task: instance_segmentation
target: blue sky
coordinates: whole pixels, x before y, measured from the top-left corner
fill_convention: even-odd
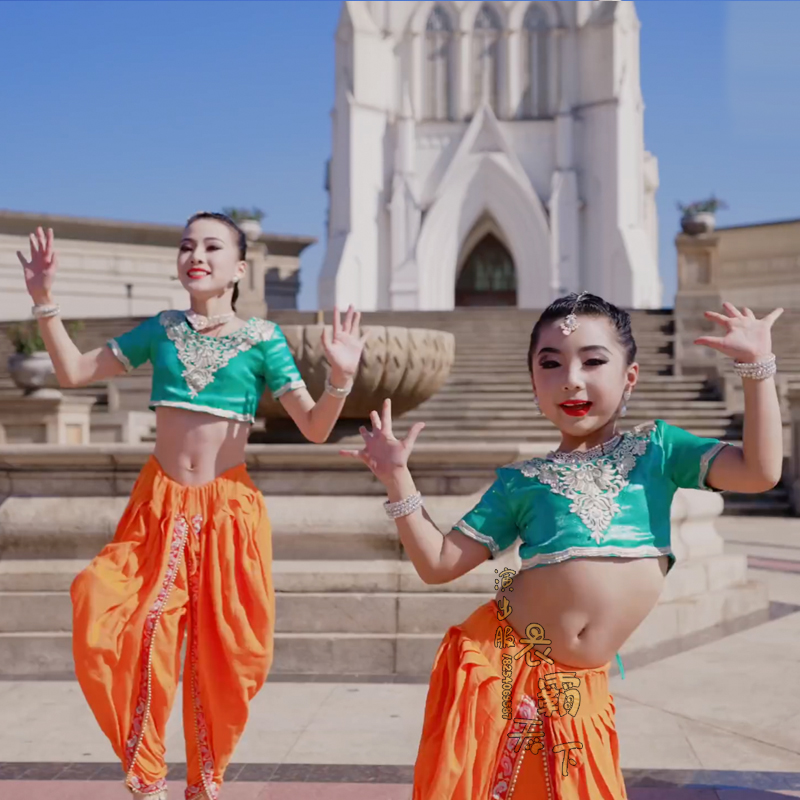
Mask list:
[[[320,241],[304,255],[300,308],[316,307],[316,277],[323,257],[326,196],[323,187],[324,163],[330,152],[330,113],[333,97],[333,38],[340,5],[338,0],[162,2],[0,2],[0,115],[0,208],[178,224],[195,210],[257,205],[269,214],[263,226],[273,232],[315,235]],[[800,26],[800,2],[688,0],[644,0],[636,5],[642,24],[642,70],[647,146],[660,159],[660,261],[668,306],[675,290],[676,201],[697,199],[713,192],[728,201],[731,210],[719,213],[718,224],[725,225],[800,217],[800,50],[795,44]]]

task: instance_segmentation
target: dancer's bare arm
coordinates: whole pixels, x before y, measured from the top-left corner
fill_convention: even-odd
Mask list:
[[[329,379],[333,387],[342,389],[351,386],[357,372],[364,346],[370,333],[360,334],[360,314],[351,305],[346,312],[345,319],[341,322],[338,308],[334,308],[332,337],[326,327],[323,332],[322,345],[331,368]],[[338,398],[326,392],[316,402],[304,388],[285,393],[279,400],[306,439],[315,443],[324,443],[328,438],[340,415],[346,398]]]
[[[422,507],[412,513],[395,520],[402,543],[422,580],[429,585],[446,583],[470,571],[490,556],[486,547],[455,529],[445,536]],[[391,402],[387,399],[384,403],[381,417],[374,410],[371,415],[372,432],[362,427],[361,433],[366,445],[362,451],[342,450],[342,455],[361,459],[387,488],[389,502],[395,502],[415,494],[417,489],[407,464],[415,440],[424,427],[424,423],[416,423],[403,441],[397,440],[392,433]]]
[[[98,348],[85,354],[80,351],[71,339],[59,315],[40,319],[38,323],[42,338],[51,357],[59,384],[66,388],[79,387],[122,374],[126,369],[107,347]],[[53,244],[53,230],[48,228],[47,235],[40,226],[35,233],[30,235],[30,262],[20,252],[16,253],[23,267],[27,290],[35,304],[46,305],[53,303],[52,288],[58,264],[58,259]]]
[[[780,406],[774,377],[760,380],[743,378],[744,408],[743,447],[725,447],[710,466],[707,483],[717,489],[746,493],[766,492],[780,482],[783,462],[783,433]],[[694,343],[708,346],[741,363],[756,363],[770,356],[772,349],[771,327],[784,311],[780,307],[759,321],[748,307],[740,311],[730,303],[723,303],[727,316],[716,312],[706,312],[705,317],[723,326],[727,330],[723,337],[702,336]]]

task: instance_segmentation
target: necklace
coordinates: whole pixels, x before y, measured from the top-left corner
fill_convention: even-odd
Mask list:
[[[194,330],[199,331],[225,324],[235,318],[235,312],[231,311],[226,313],[207,317],[190,309],[185,312],[186,319]]]
[[[604,456],[614,450],[622,438],[622,434],[616,434],[613,438],[607,441],[582,452],[570,451],[572,452],[552,451],[547,454],[546,458],[560,463],[580,463]]]

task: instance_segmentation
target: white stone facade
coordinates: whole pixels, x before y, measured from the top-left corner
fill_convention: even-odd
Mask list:
[[[17,252],[30,253],[28,235],[39,226],[53,228],[60,262],[53,293],[65,318],[77,319],[150,316],[165,309],[189,307],[189,296],[177,278],[177,256],[183,227],[175,226],[0,211],[0,322],[30,318],[31,306]],[[269,305],[275,308],[296,308],[300,252],[316,241],[313,237],[279,235],[262,233],[251,239],[248,245],[248,273],[241,283],[237,312],[242,316],[265,317]]]
[[[457,303],[456,286],[477,245],[490,233],[513,261],[513,292],[498,302],[539,309],[567,291],[589,290],[625,307],[644,308],[661,306],[655,198],[658,181],[657,160],[644,149],[642,100],[639,75],[639,22],[632,2],[344,2],[336,40],[336,93],[332,120],[333,140],[328,182],[329,193],[328,246],[319,282],[319,308],[354,303],[359,309],[453,309]]]

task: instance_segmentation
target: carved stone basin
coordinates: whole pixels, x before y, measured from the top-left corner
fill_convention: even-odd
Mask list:
[[[347,398],[341,415],[343,419],[366,419],[373,410],[380,410],[383,400],[389,396],[392,400],[392,416],[399,416],[421,404],[439,391],[448,378],[455,355],[455,338],[452,333],[427,329],[375,326],[363,326],[362,330],[371,334],[366,343],[352,392]],[[285,335],[301,374],[314,398],[321,396],[327,371],[327,362],[322,344],[323,325],[282,325],[281,329]],[[272,399],[266,391],[258,407],[258,416],[276,420],[288,417],[280,402]]]

